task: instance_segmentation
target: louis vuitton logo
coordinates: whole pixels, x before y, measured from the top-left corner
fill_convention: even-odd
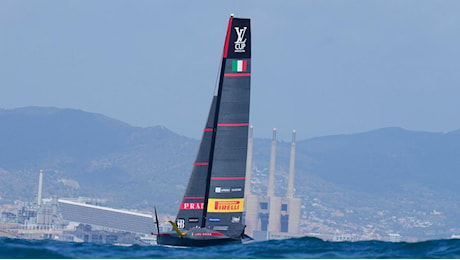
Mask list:
[[[244,38],[247,27],[239,28],[240,27],[236,27],[234,28],[237,34],[237,40],[234,42],[235,46],[235,52],[245,52],[246,42],[246,40],[248,39]]]

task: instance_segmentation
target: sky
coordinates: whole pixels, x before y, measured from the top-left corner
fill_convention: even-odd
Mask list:
[[[460,1],[366,0],[333,1],[323,0],[276,1],[272,0],[193,1],[185,0],[127,1],[113,0],[88,1],[35,1],[1,0],[0,5],[0,108],[7,109],[29,106],[72,108],[105,115],[135,126],[145,127],[161,125],[181,135],[198,139],[202,133],[216,83],[228,18],[231,13],[240,18],[251,18],[252,48],[251,110],[250,119],[256,138],[271,138],[273,128],[277,128],[278,139],[290,141],[292,129],[296,129],[298,140],[329,135],[359,133],[385,127],[401,127],[413,131],[449,132],[460,128],[460,71]]]

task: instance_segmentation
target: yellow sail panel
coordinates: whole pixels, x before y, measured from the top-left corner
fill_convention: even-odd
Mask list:
[[[232,212],[243,212],[244,208],[244,199],[242,198],[220,199],[209,198],[208,201],[208,205],[207,212],[227,213]]]

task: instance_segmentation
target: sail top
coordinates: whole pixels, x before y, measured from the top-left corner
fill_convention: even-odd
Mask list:
[[[251,48],[250,19],[242,18],[236,18],[231,15],[229,19],[226,37],[225,41],[224,46],[223,58],[234,58],[238,59],[243,58],[251,58]]]

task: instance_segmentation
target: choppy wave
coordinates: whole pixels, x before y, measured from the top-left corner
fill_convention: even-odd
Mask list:
[[[295,239],[264,241],[238,245],[231,245],[200,248],[178,248],[159,246],[127,246],[101,245],[89,243],[83,243],[63,242],[51,240],[31,240],[0,238],[0,258],[132,258],[211,258],[215,259],[220,258],[231,259],[246,258],[355,258],[460,258],[460,239],[440,240],[433,240],[413,243],[403,242],[364,241],[356,242],[330,242],[315,238],[305,237]]]

